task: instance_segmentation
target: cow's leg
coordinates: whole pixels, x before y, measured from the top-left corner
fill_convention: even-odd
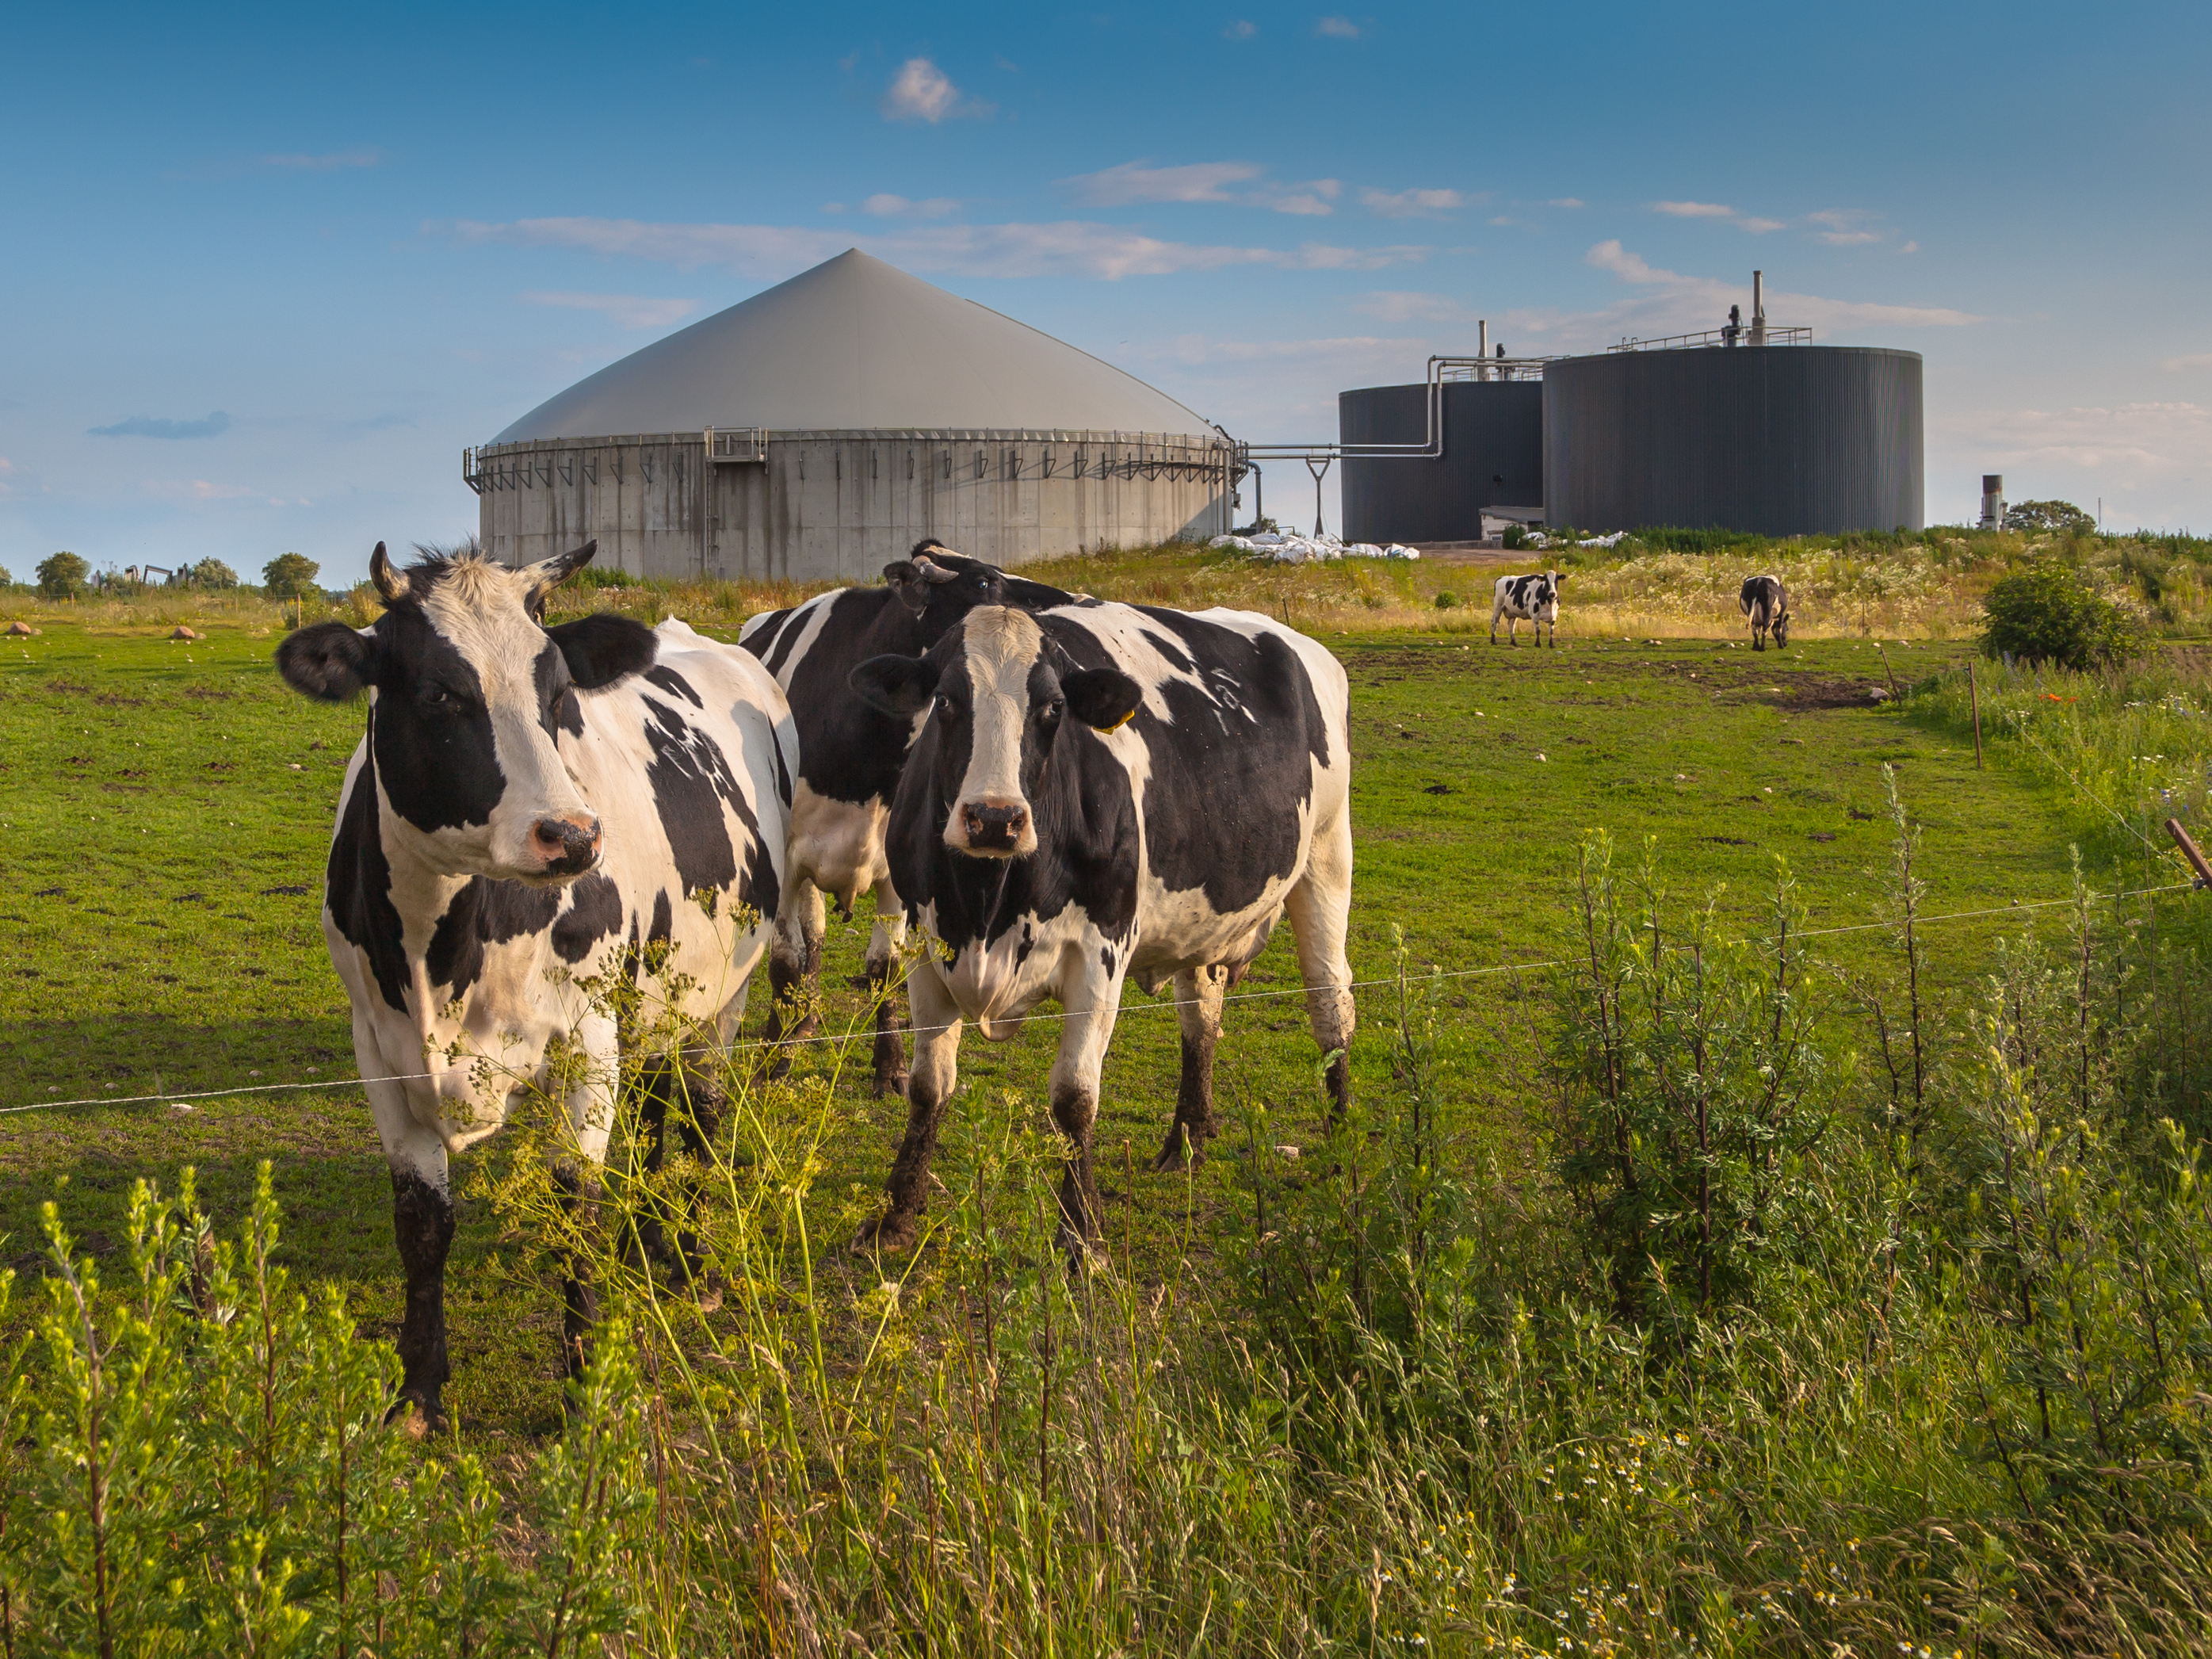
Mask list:
[[[873,1052],[874,1095],[878,1099],[904,1095],[908,1075],[900,1017],[898,993],[894,984],[905,929],[905,915],[901,903],[887,877],[874,888],[877,915],[866,957],[866,988],[875,1011],[875,1034]]]
[[[1348,1051],[1357,1021],[1351,969],[1346,950],[1352,888],[1352,845],[1349,812],[1340,811],[1333,823],[1317,826],[1306,872],[1286,896],[1286,912],[1293,930],[1311,1028],[1323,1054],[1335,1054],[1326,1072],[1332,1120],[1340,1119],[1350,1103]]]
[[[1490,642],[1494,646],[1496,642],[1496,627],[1502,613],[1502,608],[1494,608],[1489,631]]]
[[[1085,951],[1080,957],[1078,982],[1060,988],[1064,1016],[1059,1052],[1050,1076],[1050,1106],[1055,1126],[1074,1147],[1061,1187],[1060,1243],[1073,1257],[1103,1238],[1103,1220],[1093,1169],[1092,1140],[1103,1062],[1118,1012],[1123,974],[1104,967],[1099,958]]]
[[[914,1062],[907,1089],[908,1126],[887,1184],[890,1204],[884,1213],[862,1229],[855,1241],[856,1247],[896,1254],[910,1251],[917,1241],[920,1216],[925,1209],[930,1164],[936,1146],[942,1114],[957,1080],[957,1060],[963,1018],[933,961],[919,963],[907,982],[915,1022]]]
[[[769,979],[772,1003],[764,1039],[770,1046],[813,1036],[818,1029],[819,977],[825,921],[823,897],[819,888],[804,875],[793,871],[784,886],[776,921],[775,938],[769,952]],[[788,1048],[775,1053],[769,1075],[779,1079],[788,1073],[793,1059]]]
[[[566,1373],[573,1378],[581,1374],[596,1317],[596,1296],[589,1256],[597,1231],[604,1165],[614,1117],[619,1068],[619,1047],[613,1020],[595,1015],[580,1023],[578,1036],[587,1057],[587,1076],[564,1100],[574,1155],[557,1158],[552,1174],[568,1206],[575,1213],[584,1243],[562,1256],[562,1354]]]
[[[1213,1066],[1220,1026],[1222,1004],[1229,977],[1228,968],[1214,964],[1178,973],[1175,983],[1181,1032],[1181,1071],[1176,1119],[1153,1167],[1157,1170],[1177,1170],[1202,1161],[1206,1144],[1213,1133]]]
[[[714,1143],[725,1095],[707,1068],[672,1057],[647,1072],[640,1120],[647,1132],[646,1172],[656,1176],[665,1165],[672,1114],[676,1138],[703,1170],[714,1158]],[[687,1177],[673,1207],[655,1196],[630,1221],[645,1256],[669,1266],[681,1283],[705,1300],[720,1299],[705,1287],[704,1256],[696,1223],[705,1200],[705,1177],[696,1175]]]
[[[449,1375],[443,1290],[445,1266],[454,1231],[455,1214],[450,1192],[447,1149],[441,1135],[418,1122],[409,1109],[403,1085],[373,1075],[365,1083],[392,1182],[395,1236],[405,1277],[404,1309],[397,1348],[403,1364],[402,1390],[387,1419],[397,1422],[413,1407],[420,1421],[409,1426],[420,1432],[442,1419],[441,1389]],[[357,1038],[357,1053],[365,1074],[381,1068]]]

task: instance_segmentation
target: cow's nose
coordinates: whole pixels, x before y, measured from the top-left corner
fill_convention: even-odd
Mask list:
[[[963,806],[963,826],[970,848],[979,850],[1012,850],[1027,825],[1027,810],[1023,805],[975,802]]]
[[[600,825],[595,816],[580,815],[541,817],[533,827],[534,848],[544,858],[548,873],[579,873],[589,868],[597,858],[601,836]]]

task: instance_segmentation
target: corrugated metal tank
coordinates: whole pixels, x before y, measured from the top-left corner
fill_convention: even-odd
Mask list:
[[[1542,428],[1546,518],[1550,524],[1600,532],[1662,526],[1729,528],[1776,536],[1924,527],[1924,464],[1921,356],[1887,349],[1789,345],[1627,351],[1555,361],[1546,365]]]
[[[1534,507],[1544,501],[1544,386],[1540,381],[1447,382],[1442,387],[1444,452],[1439,459],[1345,456],[1340,482],[1344,536],[1354,541],[1425,543],[1479,538],[1482,508],[1498,506]],[[1425,384],[1355,389],[1340,393],[1340,441],[1343,444],[1420,444],[1429,436]]]

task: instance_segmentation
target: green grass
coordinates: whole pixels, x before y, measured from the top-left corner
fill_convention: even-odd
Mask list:
[[[344,1284],[366,1330],[396,1330],[399,1291],[381,1154],[358,1089],[270,1087],[353,1075],[346,1002],[325,957],[317,916],[324,846],[361,711],[319,708],[284,690],[269,664],[276,634],[240,626],[188,646],[134,630],[55,627],[0,656],[0,828],[14,850],[0,876],[0,921],[11,943],[0,978],[0,1106],[253,1085],[266,1091],[183,1104],[78,1105],[0,1117],[0,1260],[33,1251],[35,1206],[66,1182],[74,1225],[110,1238],[131,1180],[193,1164],[219,1219],[245,1203],[257,1159],[276,1160],[294,1272]],[[1358,859],[1352,957],[1363,981],[1387,977],[1395,927],[1420,962],[1480,971],[1556,954],[1581,831],[1602,825],[1624,846],[1657,837],[1660,868],[1685,898],[1724,884],[1723,910],[1751,915],[1778,854],[1796,871],[1816,928],[1870,922],[1887,845],[1879,769],[1894,763],[1926,839],[1929,911],[1983,910],[2064,892],[2067,842],[2082,826],[2069,788],[2013,765],[1977,773],[1969,742],[1875,705],[1864,694],[1886,672],[1871,647],[1831,641],[1765,655],[1703,643],[1571,641],[1554,653],[1397,633],[1330,636],[1352,679]],[[482,1204],[467,1206],[452,1267],[456,1407],[472,1428],[536,1433],[556,1420],[558,1401],[550,1289],[479,1271],[500,1240]],[[1278,939],[1231,1006],[1220,1060],[1224,1097],[1276,1102],[1285,1140],[1311,1139],[1310,1045],[1297,999],[1287,939]],[[1109,1061],[1097,1140],[1117,1211],[1170,1118],[1177,1048],[1173,1014],[1131,989]],[[1452,988],[1467,1018],[1452,1064],[1491,1103],[1502,1145],[1517,1141],[1534,1055],[1516,1047],[1516,977],[1476,975]],[[860,1212],[886,1171],[901,1118],[848,1081],[818,1203],[832,1235]],[[1057,1030],[1042,1018],[1007,1045],[964,1045],[965,1099],[1002,1087],[1040,1097]],[[1146,1264],[1160,1257],[1182,1196],[1178,1182],[1139,1172],[1127,1227]],[[831,927],[832,1006],[849,1019],[865,918]],[[2003,916],[1944,929],[1938,968],[1958,982]],[[1889,646],[1900,681],[1932,674],[1957,647]],[[1388,1066],[1366,993],[1356,1067],[1370,1085]],[[1827,953],[1844,966],[1872,960],[1878,933],[1837,935]],[[970,1146],[957,1114],[941,1172],[957,1188]],[[1198,1181],[1202,1203],[1220,1203],[1231,1178],[1218,1159]]]

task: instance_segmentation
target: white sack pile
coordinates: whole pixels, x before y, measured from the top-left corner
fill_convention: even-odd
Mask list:
[[[1253,557],[1293,564],[1352,557],[1419,560],[1419,550],[1395,542],[1386,547],[1367,543],[1345,544],[1334,536],[1309,537],[1294,533],[1263,532],[1252,536],[1225,535],[1216,537],[1207,544],[1212,550],[1230,548]]]

